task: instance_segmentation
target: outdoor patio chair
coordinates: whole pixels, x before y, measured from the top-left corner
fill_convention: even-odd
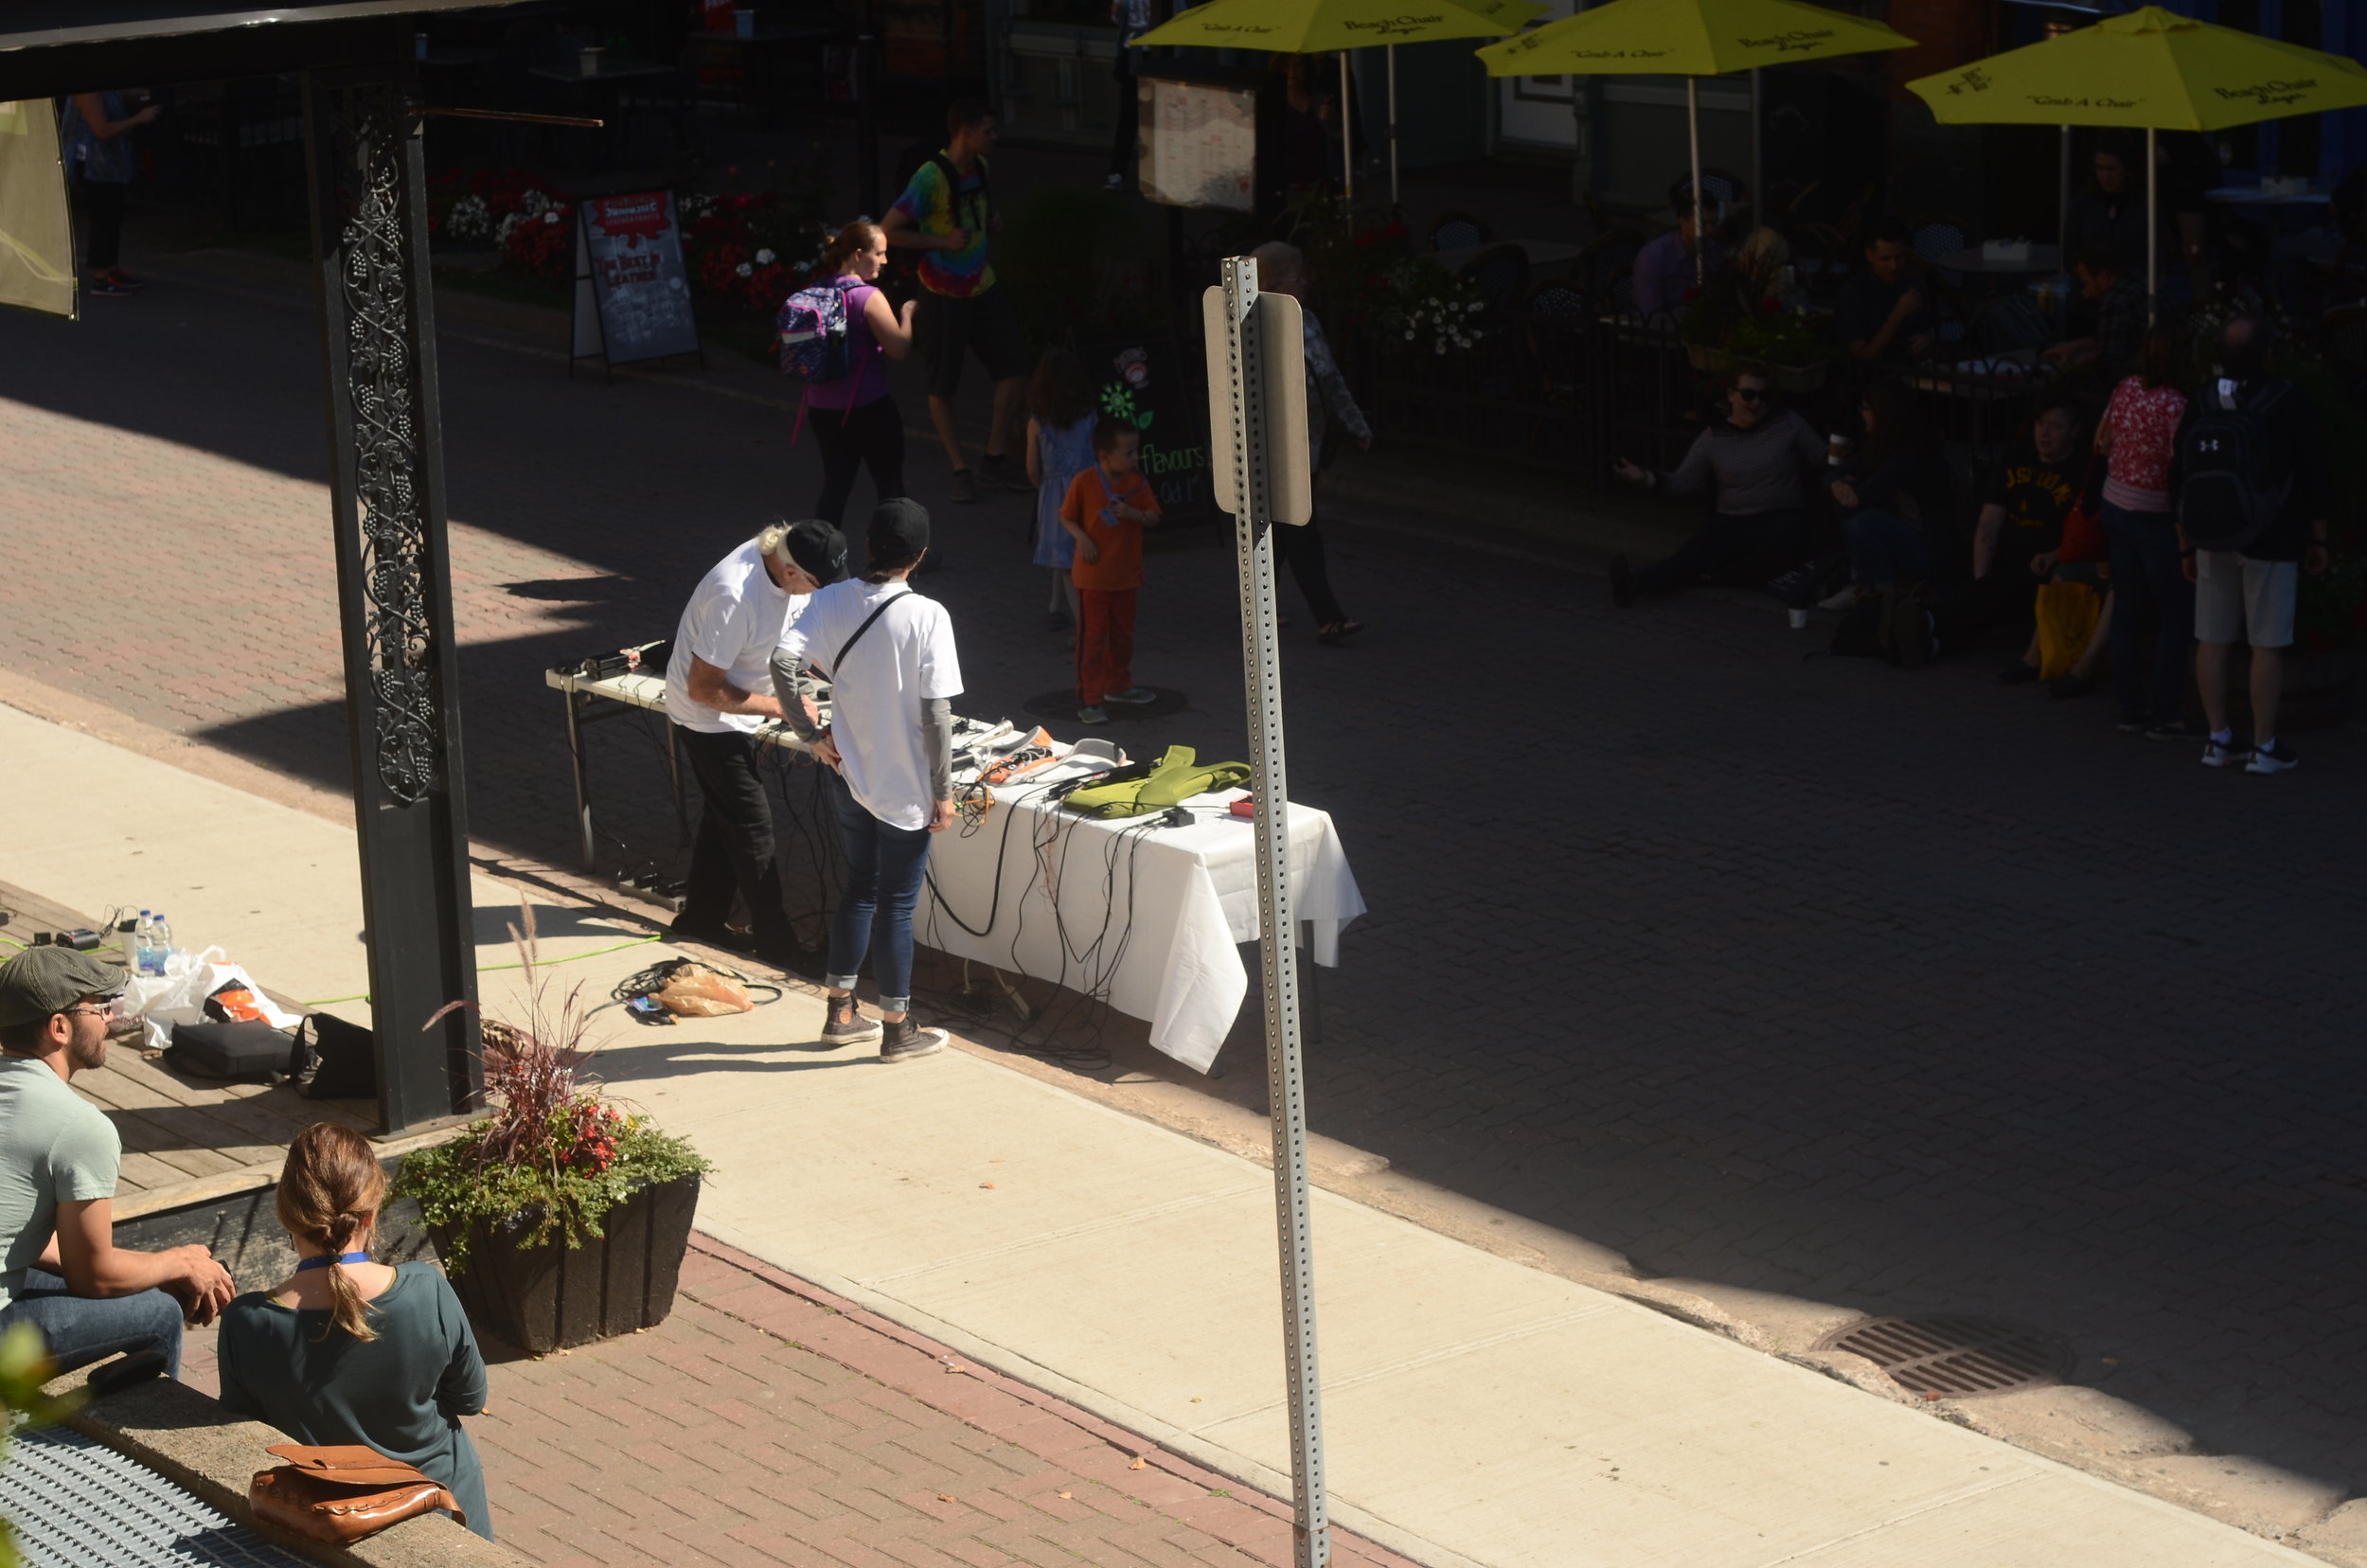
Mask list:
[[[1630,264],[1620,267],[1611,276],[1602,296],[1602,302],[1608,313],[1624,318],[1631,316],[1635,312],[1632,268]]]
[[[2367,303],[2351,303],[2333,307],[2324,312],[2319,322],[2319,335],[2326,358],[2354,375],[2367,374]]]
[[[1575,401],[1585,383],[1586,331],[1591,312],[1588,294],[1579,280],[1557,277],[1542,279],[1532,286],[1522,303],[1526,336],[1541,391],[1549,401]]]
[[[1931,271],[1951,288],[1962,288],[1963,274],[1937,265],[1943,258],[1969,248],[1973,241],[1966,227],[1952,219],[1929,216],[1913,220],[1909,225],[1911,246]]]
[[[1827,294],[1837,289],[1851,268],[1853,259],[1841,230],[1831,223],[1810,221],[1794,223],[1788,237],[1797,276],[1813,293]]]
[[[1631,267],[1645,241],[1645,237],[1635,229],[1622,226],[1610,229],[1591,241],[1572,269],[1572,274],[1584,287],[1589,297],[1599,305],[1607,298],[1613,278],[1621,272]]]
[[[1461,266],[1457,276],[1474,286],[1486,303],[1483,317],[1494,325],[1517,306],[1529,290],[1529,262],[1525,252],[1513,243],[1491,244]]]
[[[1489,244],[1494,239],[1492,228],[1478,217],[1459,210],[1450,210],[1439,214],[1433,220],[1429,234],[1430,248],[1433,252],[1460,250]]]

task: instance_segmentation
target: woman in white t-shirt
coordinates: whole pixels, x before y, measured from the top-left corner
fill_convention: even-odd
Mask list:
[[[943,1049],[945,1033],[917,1026],[909,1016],[913,952],[912,917],[925,875],[930,836],[952,823],[950,700],[963,689],[950,617],[943,606],[912,591],[906,579],[927,553],[930,538],[927,510],[907,498],[885,502],[873,513],[867,538],[868,568],[863,578],[816,592],[773,655],[773,675],[783,716],[840,775],[839,817],[849,870],[831,926],[826,980],[830,1004],[823,1039],[833,1045],[881,1040],[882,1060],[903,1060]],[[831,684],[832,726],[815,727],[801,699],[812,688],[811,671]],[[881,1020],[863,1019],[852,991],[866,955],[873,961]]]

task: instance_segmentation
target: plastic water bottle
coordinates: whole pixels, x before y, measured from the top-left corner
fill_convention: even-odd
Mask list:
[[[154,920],[151,912],[143,908],[134,926],[131,941],[131,951],[127,953],[128,967],[133,974],[143,975],[161,972],[161,963],[151,959],[154,935]]]
[[[171,929],[160,911],[152,918],[149,952],[153,967],[147,971],[158,977],[165,974],[169,958],[173,951]]]

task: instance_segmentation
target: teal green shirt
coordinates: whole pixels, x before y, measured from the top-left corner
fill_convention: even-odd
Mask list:
[[[262,1292],[240,1295],[222,1311],[218,1341],[222,1403],[227,1411],[264,1421],[302,1443],[317,1446],[361,1444],[413,1466],[453,1491],[474,1533],[493,1540],[480,1460],[459,1418],[484,1410],[488,1396],[487,1369],[464,1312],[444,1275],[431,1263],[398,1264],[395,1283],[366,1305],[376,1339],[363,1343],[336,1328],[327,1310],[287,1309]]]
[[[120,1136],[102,1113],[73,1092],[49,1065],[38,1059],[0,1055],[0,1308],[6,1308],[22,1288],[25,1270],[39,1259],[54,1233],[58,1204],[113,1198],[120,1158]]]

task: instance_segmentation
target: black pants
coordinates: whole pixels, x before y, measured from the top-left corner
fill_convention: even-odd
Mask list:
[[[748,909],[758,953],[775,959],[798,947],[787,912],[768,793],[764,784],[759,750],[751,735],[741,732],[707,733],[676,726],[673,733],[698,781],[703,802],[680,921],[684,926],[718,931],[727,923],[736,893]]]
[[[878,502],[906,496],[902,473],[906,437],[894,398],[881,397],[847,412],[808,404],[807,417],[822,448],[824,480],[814,515],[840,526],[860,469],[868,465]]]
[[[1272,529],[1277,555],[1287,563],[1319,629],[1346,619],[1328,582],[1326,553],[1319,518],[1310,516],[1308,523],[1300,526],[1277,524]]]
[[[125,184],[79,179],[75,183],[75,198],[87,217],[85,258],[87,270],[94,275],[112,271],[118,265],[121,231],[129,187]]]
[[[1713,514],[1674,555],[1634,573],[1633,585],[1638,593],[1666,593],[1706,578],[1745,585],[1761,585],[1797,562],[1802,542],[1802,513],[1785,510],[1745,515]]]

